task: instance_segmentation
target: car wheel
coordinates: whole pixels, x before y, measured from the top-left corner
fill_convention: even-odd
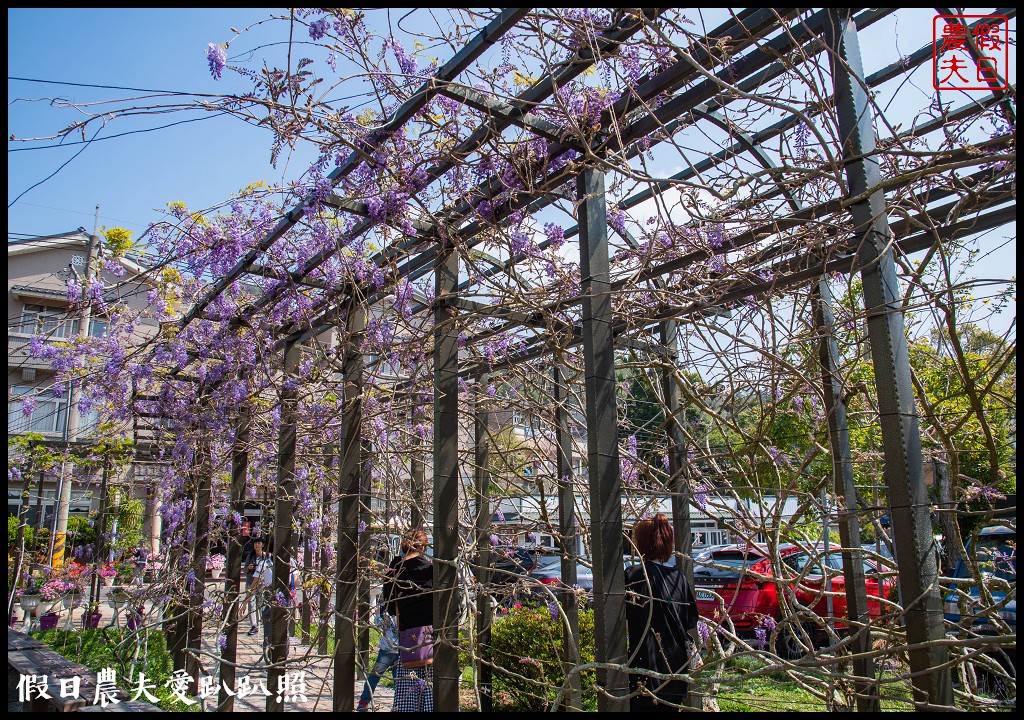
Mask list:
[[[775,654],[786,660],[799,660],[813,650],[813,635],[811,628],[805,627],[804,629],[809,637],[812,638],[812,647],[808,649],[803,638],[803,634],[793,623],[787,623],[779,629],[774,646]]]

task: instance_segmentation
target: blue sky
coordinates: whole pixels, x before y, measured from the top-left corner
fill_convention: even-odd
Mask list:
[[[170,114],[116,120],[99,132],[100,137],[164,125],[190,118],[202,119],[169,128],[94,142],[53,177],[25,194],[9,211],[8,233],[49,234],[84,227],[92,231],[95,204],[100,204],[101,225],[119,225],[140,233],[170,201],[182,201],[198,210],[221,201],[254,180],[296,179],[309,166],[309,151],[274,170],[269,165],[270,134],[230,118],[194,113],[187,115]],[[90,84],[203,93],[220,93],[242,89],[238,76],[227,72],[219,83],[210,76],[206,59],[207,44],[232,38],[231,26],[238,28],[268,16],[268,10],[238,9],[96,10],[8,9],[8,76]],[[10,102],[15,98],[63,98],[82,103],[141,95],[135,91],[96,89],[8,80],[8,134],[24,137],[46,136],[82,118],[71,111],[54,109],[45,102]],[[47,177],[84,147],[80,144],[59,148],[8,153],[8,204],[32,185]],[[19,143],[9,143],[9,150],[25,146]],[[82,142],[81,133],[69,140]],[[53,145],[53,140],[32,145]]]

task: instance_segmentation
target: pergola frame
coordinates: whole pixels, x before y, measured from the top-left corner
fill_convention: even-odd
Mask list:
[[[439,640],[434,667],[437,710],[458,710],[458,625],[456,597],[458,549],[458,382],[582,344],[584,356],[597,650],[600,710],[628,710],[623,566],[620,549],[623,526],[616,431],[615,346],[658,353],[673,362],[678,355],[676,323],[718,311],[729,303],[792,287],[814,287],[815,324],[822,332],[819,356],[826,397],[836,494],[846,502],[839,528],[844,549],[860,543],[844,403],[838,378],[828,273],[862,274],[869,336],[880,403],[885,467],[910,645],[910,672],[919,708],[953,703],[943,639],[942,611],[901,303],[897,289],[892,238],[905,255],[932,247],[937,234],[902,219],[889,224],[885,192],[914,183],[920,175],[882,179],[874,153],[876,142],[868,90],[931,58],[932,44],[865,78],[856,32],[894,11],[829,9],[802,16],[796,9],[746,9],[707,34],[709,39],[732,38],[733,63],[715,75],[722,59],[705,48],[638,83],[635,95],[647,103],[657,96],[667,97],[656,109],[641,112],[615,136],[599,134],[588,148],[564,137],[557,128],[527,113],[599,59],[589,47],[509,102],[499,102],[456,82],[461,72],[528,14],[528,8],[504,9],[328,176],[333,187],[359,166],[368,151],[409,122],[434,96],[443,95],[489,115],[489,119],[428,172],[432,182],[503,129],[515,125],[549,139],[548,160],[572,148],[585,153],[583,162],[546,177],[544,189],[575,180],[579,225],[564,234],[579,237],[582,283],[580,295],[545,306],[544,312],[582,305],[582,326],[559,325],[552,334],[537,316],[484,305],[464,296],[471,283],[459,281],[460,252],[474,248],[483,225],[468,203],[457,203],[434,221],[414,221],[415,235],[373,257],[376,266],[387,269],[403,254],[412,253],[390,279],[435,276],[435,298],[414,308],[414,313],[433,312],[434,445],[433,450],[435,628]],[[731,130],[721,111],[736,97],[722,91],[722,83],[749,91],[787,69],[777,58],[797,51],[830,58],[835,86],[834,109],[843,143],[846,197],[803,208],[761,144],[794,127],[795,117],[753,134],[740,134],[734,144],[617,204],[624,210],[741,153],[750,154],[776,183],[769,196],[785,197],[792,213],[727,239],[723,251],[738,249],[772,235],[780,240],[758,258],[773,280],[723,282],[713,277],[702,287],[669,287],[693,297],[692,303],[654,307],[642,324],[660,332],[658,344],[624,334],[637,324],[615,316],[612,299],[628,282],[613,280],[602,159],[609,152],[640,153],[637,141],[663,126],[662,140],[687,124],[710,123]],[[351,287],[344,294],[322,293],[309,324],[279,326],[275,332],[286,379],[298,367],[300,343],[341,322],[349,337],[340,355],[345,391],[340,457],[334,710],[352,710],[356,668],[355,619],[358,602],[358,530],[368,490],[360,461],[360,392],[365,365],[357,347],[368,314],[382,294]],[[202,318],[209,305],[236,281],[250,275],[283,280],[225,323],[230,329],[277,301],[288,286],[325,289],[312,274],[341,248],[320,252],[296,270],[280,271],[261,263],[261,257],[306,215],[312,196],[283,214],[275,227],[181,317],[179,330]],[[971,219],[945,223],[964,204],[937,205],[949,191],[926,191],[915,196],[943,240],[1013,223],[1012,181],[974,198]],[[495,364],[459,363],[458,331],[453,320],[461,312],[488,313],[503,323],[466,340],[469,346],[505,331],[533,327],[536,336],[522,350]],[[678,557],[692,584],[686,451],[678,419],[670,418],[670,471]],[[564,368],[554,363],[560,534],[574,534],[571,459]],[[276,517],[291,517],[296,435],[295,391],[282,394]],[[867,605],[860,552],[843,552],[850,623],[867,620]],[[627,15],[599,40],[600,52],[613,52],[661,11],[649,8],[640,16]],[[290,522],[277,522],[274,582],[286,591],[294,543]],[[665,284],[665,276],[708,258],[708,251],[699,250],[645,269],[627,281]],[[282,674],[287,658],[287,610],[275,607],[269,686]],[[800,228],[836,217],[832,244],[779,260],[800,246]],[[487,407],[476,406],[477,491],[487,504]],[[559,192],[524,193],[494,211],[494,223],[520,209],[532,213],[563,198]],[[861,657],[855,664],[859,710],[878,709],[872,661]],[[241,413],[232,473],[232,503],[242,503],[246,461],[243,442],[250,420]],[[365,205],[334,195],[325,204],[360,218],[352,238],[376,226]],[[202,481],[195,523],[197,542],[208,536],[209,476]],[[231,616],[221,680],[233,684],[237,617]],[[1006,94],[994,91],[991,97],[952,111],[947,117],[965,117],[1006,101]],[[679,388],[667,370],[661,384],[670,414],[680,409]],[[227,578],[238,589],[241,548],[229,547]],[[489,503],[476,511],[475,532],[478,540],[489,536]],[[603,125],[633,109],[634,100],[627,97],[602,114]],[[565,603],[566,637],[577,638],[575,603]],[[195,650],[202,624],[191,607],[187,642]],[[476,195],[493,198],[502,185],[495,175],[479,185]],[[521,255],[503,262],[492,258],[486,278],[514,267]],[[574,579],[576,557],[565,552],[562,578]],[[578,674],[563,707],[579,707]],[[852,647],[867,655],[869,636],[863,631]],[[486,542],[480,542],[484,581],[490,560]],[[173,374],[186,380],[193,357]],[[491,612],[488,597],[478,609],[486,621]],[[979,182],[996,174],[990,168],[972,176]],[[220,709],[230,709],[233,700],[222,692]],[[1013,137],[993,138],[991,146],[1005,145]],[[840,216],[852,219],[849,231],[837,222]],[[486,655],[480,667],[490,682]],[[270,696],[267,710],[281,709]],[[1013,8],[994,11],[1014,17]]]

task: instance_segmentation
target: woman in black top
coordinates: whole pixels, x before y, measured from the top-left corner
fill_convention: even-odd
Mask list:
[[[433,572],[432,561],[425,555],[428,539],[424,531],[410,531],[402,538],[403,557],[392,559],[387,572],[387,579],[382,588],[382,596],[388,612],[397,618],[399,633],[405,630],[433,625],[433,603],[432,590]],[[400,658],[394,666],[394,712],[433,712],[433,697],[432,692],[433,678],[432,665],[403,669]]]
[[[671,556],[673,547],[673,527],[663,513],[639,522],[634,527],[634,541],[644,563],[627,568],[625,574],[627,597],[626,613],[629,644],[629,666],[668,674],[689,672],[692,668],[688,660],[695,654],[690,634],[696,627],[698,616],[693,594],[684,576],[677,568],[661,565]],[[687,682],[680,680],[664,680],[641,674],[630,674],[630,691],[639,693],[631,698],[630,711],[673,711],[685,701],[688,691]]]

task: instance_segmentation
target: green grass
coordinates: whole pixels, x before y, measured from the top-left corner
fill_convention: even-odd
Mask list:
[[[138,673],[144,672],[148,683],[157,686],[149,691],[158,698],[158,704],[163,710],[183,712],[198,711],[198,706],[187,706],[175,698],[171,690],[166,685],[172,674],[172,659],[167,649],[165,636],[158,632],[149,632],[148,647],[139,653],[139,663],[133,669],[132,664],[135,653],[135,643],[132,639],[122,644],[122,640],[130,633],[126,630],[104,628],[93,630],[53,630],[31,634],[68,660],[79,663],[95,671],[111,668],[116,671],[117,685],[128,692],[130,696],[134,695]],[[147,700],[143,695],[140,700]]]

